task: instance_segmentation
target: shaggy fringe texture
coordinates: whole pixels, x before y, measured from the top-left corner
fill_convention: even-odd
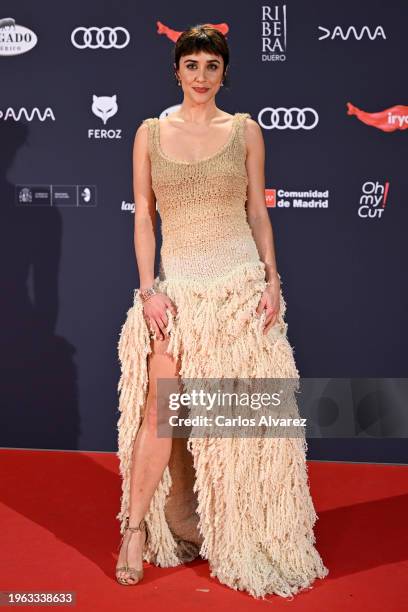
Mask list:
[[[306,458],[307,446],[304,438],[190,438],[185,442],[193,457],[196,478],[194,486],[198,501],[199,529],[203,539],[199,555],[208,560],[212,576],[233,589],[248,591],[254,598],[273,593],[287,598],[328,573],[315,547],[313,528],[317,518],[309,491]],[[229,275],[210,282],[154,279],[156,288],[169,296],[177,306],[176,318],[168,309],[170,340],[167,352],[175,358],[180,357],[180,378],[268,378],[299,379],[292,348],[287,340],[286,305],[281,291],[281,307],[278,320],[266,336],[262,332],[264,317],[254,316],[265,284],[265,268],[262,262],[240,265]],[[147,357],[151,350],[149,333],[143,315],[142,305],[135,289],[133,306],[129,310],[120,334],[118,348],[121,370],[119,386],[118,454],[122,479],[121,509],[116,518],[120,520],[122,534],[129,509],[130,471],[133,444],[142,420],[148,382]],[[172,485],[170,473],[167,466],[145,517],[151,538],[144,550],[144,560],[163,567],[175,566],[183,563],[179,545],[169,529],[164,512],[167,496]],[[294,394],[287,412],[298,415]]]

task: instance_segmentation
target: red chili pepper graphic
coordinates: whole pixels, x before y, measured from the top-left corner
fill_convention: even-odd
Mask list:
[[[167,36],[171,41],[175,43],[181,34],[183,32],[174,30],[166,26],[161,22],[157,20],[157,30],[158,34],[163,34]],[[226,35],[229,30],[227,23],[213,24],[207,23],[209,24],[204,24],[214,28],[221,32],[222,34]]]
[[[397,130],[408,129],[408,106],[398,105],[376,113],[368,113],[361,110],[348,102],[347,105],[347,115],[356,115],[357,118],[365,124],[373,126],[386,132],[391,132]]]

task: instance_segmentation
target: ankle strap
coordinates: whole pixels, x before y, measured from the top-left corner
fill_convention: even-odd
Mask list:
[[[129,526],[129,517],[126,517],[125,526],[125,528],[130,530],[131,531],[143,531],[146,526],[146,524],[144,518],[142,518],[138,526],[133,526],[135,527]]]

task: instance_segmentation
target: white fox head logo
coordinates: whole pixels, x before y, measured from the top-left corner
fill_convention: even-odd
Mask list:
[[[102,119],[103,123],[106,124],[107,120],[116,114],[118,110],[117,99],[117,95],[109,96],[99,96],[93,95],[92,112],[97,116]]]

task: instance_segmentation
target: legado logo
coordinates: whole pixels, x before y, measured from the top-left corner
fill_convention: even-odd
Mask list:
[[[363,184],[362,189],[363,194],[360,198],[358,212],[359,217],[366,219],[380,219],[385,209],[389,190],[389,182],[387,182],[383,185],[378,182],[368,181]]]
[[[391,107],[383,111],[372,113],[364,112],[348,102],[347,105],[347,115],[355,115],[359,120],[367,125],[373,126],[386,132],[392,132],[398,129],[402,130],[408,128],[408,106],[399,105]]]
[[[288,109],[283,107],[274,108],[270,107],[266,107],[258,113],[258,123],[265,129],[281,129],[279,130],[290,129],[295,130],[300,129],[311,130],[318,124],[319,118],[316,110],[312,108],[308,107],[301,109],[296,107],[292,107]],[[268,120],[264,120],[264,115],[268,116]]]
[[[35,117],[42,122],[46,121],[48,119],[55,121],[55,117],[52,109],[48,107],[42,112],[35,106],[30,112],[24,107],[19,108],[17,111],[10,107],[9,107],[3,112],[0,108],[0,119],[7,120],[19,121],[23,118],[29,122],[33,121]]]
[[[16,24],[14,18],[4,18],[0,20],[0,56],[13,56],[22,54],[28,52],[36,45],[38,40],[36,34],[26,27]]]
[[[332,40],[339,38],[345,41],[351,38],[358,40],[360,40],[365,36],[369,38],[370,40],[374,40],[378,37],[386,40],[386,36],[384,31],[381,26],[377,26],[373,34],[372,35],[368,26],[363,26],[358,34],[356,27],[352,26],[348,27],[345,32],[341,26],[336,26],[331,30],[322,26],[318,26],[319,30],[324,34],[317,39],[320,40],[324,40],[328,38]]]
[[[118,112],[117,95],[107,96],[100,96],[92,95],[92,112],[103,121],[104,125],[106,125],[107,121]],[[103,139],[121,139],[121,134],[122,130],[120,129],[99,130],[89,129],[88,132],[88,138]]]
[[[74,47],[78,49],[109,49],[113,48],[118,49],[122,49],[128,45],[130,40],[130,35],[127,29],[123,27],[114,27],[114,28],[106,26],[101,28],[95,27],[78,27],[74,29],[71,35],[71,41]]]

